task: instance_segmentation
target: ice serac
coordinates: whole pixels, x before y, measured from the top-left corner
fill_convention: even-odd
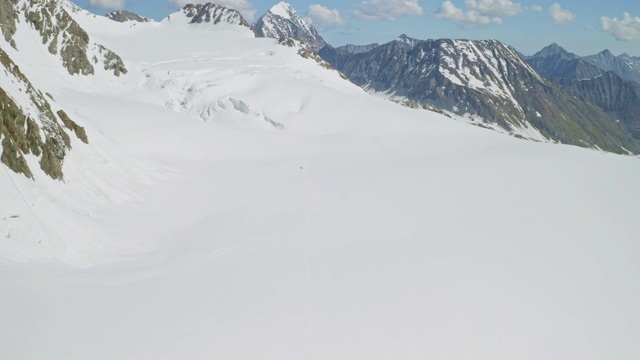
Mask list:
[[[313,51],[317,51],[327,45],[326,41],[319,35],[315,27],[300,17],[290,4],[284,2],[280,2],[274,6],[266,13],[251,25],[251,27],[258,37],[265,37],[278,39],[283,38],[290,38],[298,40],[308,44]]]
[[[133,21],[134,22],[153,22],[153,20],[125,10],[120,10],[116,11],[113,11],[105,15],[108,18],[115,21],[124,23],[125,22]]]
[[[243,17],[238,11],[219,5],[210,2],[205,4],[189,4],[183,7],[182,10],[183,14],[188,18],[191,24],[197,24],[208,23],[216,25],[223,23],[248,27],[249,25]]]
[[[595,147],[615,152],[640,151],[640,144],[627,133],[612,117],[596,106],[561,89],[542,77],[512,48],[496,40],[477,41],[442,39],[437,40],[415,41],[404,35],[395,40],[361,54],[341,54],[329,47],[323,48],[320,55],[355,83],[372,92],[381,93],[392,99],[400,99],[410,103],[433,106],[467,118],[475,124],[529,139],[558,142],[587,147]]]

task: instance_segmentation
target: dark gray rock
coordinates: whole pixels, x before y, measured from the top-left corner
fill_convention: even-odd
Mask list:
[[[582,80],[589,79],[603,75],[605,71],[583,60],[577,55],[569,52],[555,43],[544,48],[532,56],[525,59],[540,75],[550,78],[562,78]]]
[[[640,135],[640,86],[632,81],[624,79],[612,70],[606,71],[591,64],[574,54],[568,52],[556,44],[552,44],[527,59],[534,69],[563,89],[596,105],[615,118],[621,121],[627,130],[636,136]],[[621,61],[632,62],[636,59],[626,54],[619,56],[620,61],[614,60],[619,66]],[[605,51],[602,58],[611,60],[612,54]]]
[[[612,71],[624,79],[640,83],[640,61],[638,61],[634,58],[628,58],[626,59],[617,57],[608,50],[605,50],[597,54],[583,57],[584,60],[601,69],[608,71]]]
[[[426,104],[475,119],[479,124],[492,127],[499,127],[515,135],[533,138],[530,131],[536,129],[541,136],[554,141],[586,147],[597,147],[613,152],[624,153],[626,148],[636,153],[640,152],[640,143],[634,139],[612,117],[590,102],[568,93],[542,77],[512,48],[496,40],[476,41],[442,39],[438,40],[412,41],[404,36],[364,53],[354,54],[341,54],[329,46],[322,49],[319,54],[352,81],[370,91],[382,92],[395,99],[404,99],[421,104]]]

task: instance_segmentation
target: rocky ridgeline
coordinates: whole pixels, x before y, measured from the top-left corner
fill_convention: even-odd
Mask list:
[[[224,23],[249,27],[249,25],[243,17],[238,11],[219,5],[212,3],[207,3],[205,4],[188,4],[182,8],[183,13],[192,20],[189,22],[193,24],[208,23],[216,24]]]
[[[635,137],[640,139],[640,85],[633,81],[633,58],[627,55],[621,58],[613,56],[610,52],[606,51],[594,56],[582,57],[567,51],[556,44],[551,44],[526,60],[541,74],[558,86],[571,93],[596,105],[617,120]],[[600,68],[593,64],[599,64],[605,68]],[[626,78],[620,75],[627,74]]]
[[[0,88],[0,144],[2,152],[0,161],[10,169],[27,177],[34,178],[34,173],[25,156],[36,156],[42,171],[53,179],[60,180],[64,179],[63,166],[64,160],[71,147],[71,135],[75,136],[83,142],[88,143],[89,139],[85,129],[72,120],[68,114],[56,104],[52,96],[36,88],[24,74],[6,51],[0,48],[0,69],[10,81],[6,87]],[[117,54],[92,40],[85,30],[74,20],[73,15],[83,11],[67,0],[2,0],[0,4],[0,27],[5,43],[20,52],[20,44],[16,40],[17,22],[27,23],[33,30],[34,39],[39,39],[46,50],[60,59],[60,65],[66,69],[70,75],[88,76],[95,74],[97,65],[116,76],[128,73],[124,63]]]
[[[318,53],[352,81],[370,91],[385,93],[393,99],[429,105],[469,118],[481,126],[498,127],[514,135],[532,139],[542,139],[586,147],[595,147],[616,153],[640,152],[640,143],[634,139],[611,116],[595,105],[560,88],[542,77],[512,48],[496,40],[476,41],[443,39],[421,41],[402,36],[395,40],[362,53],[340,53],[330,46],[324,48]]]
[[[101,64],[105,70],[110,71],[116,76],[128,73],[124,63],[118,55],[103,46],[92,41],[89,36],[71,16],[68,11],[80,11],[77,7],[67,1],[46,0],[32,2],[17,11],[23,11],[26,21],[41,34],[43,46],[45,44],[52,55],[60,55],[63,65],[71,75],[95,75],[94,65]]]
[[[289,38],[301,41],[309,46],[313,51],[317,51],[327,45],[326,41],[321,37],[313,26],[300,17],[289,3],[281,2],[274,6],[266,13],[253,23],[251,27],[257,36],[277,39],[284,38]]]
[[[84,129],[73,121],[63,110],[53,111],[51,103],[53,99],[47,97],[40,91],[36,89],[4,51],[0,49],[0,65],[13,82],[20,85],[29,98],[29,104],[18,104],[4,89],[0,88],[0,135],[2,135],[2,150],[1,161],[16,173],[21,173],[28,177],[33,178],[33,173],[26,162],[25,155],[30,154],[40,158],[40,166],[44,173],[57,180],[63,180],[62,165],[67,152],[71,147],[70,137],[63,128],[63,126],[75,134],[83,143],[88,143],[88,138]],[[23,107],[29,107],[30,111],[25,111]]]
[[[114,21],[123,23],[132,21],[133,22],[153,22],[153,20],[125,10],[119,10],[117,11],[113,11],[105,15],[109,19]]]

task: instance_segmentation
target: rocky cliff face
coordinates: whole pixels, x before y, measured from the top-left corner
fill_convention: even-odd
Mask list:
[[[124,63],[119,56],[110,50],[92,40],[86,32],[72,17],[71,13],[81,10],[67,0],[37,0],[17,4],[17,11],[24,15],[25,21],[40,34],[43,43],[52,55],[59,55],[63,65],[71,75],[92,75],[96,72],[94,66],[101,66],[108,71],[112,71],[115,76],[128,73]]]
[[[44,173],[57,180],[63,179],[62,165],[67,152],[71,147],[69,132],[74,133],[83,142],[88,143],[88,138],[84,129],[78,125],[62,110],[55,110],[57,106],[51,97],[47,97],[40,91],[36,89],[4,51],[0,49],[0,67],[12,84],[0,88],[0,135],[2,139],[2,151],[1,162],[15,172],[33,178],[33,173],[25,158],[26,155],[32,155],[39,159],[40,166]],[[23,93],[19,100],[14,96],[17,92]]]
[[[442,39],[422,41],[403,37],[364,53],[344,55],[327,46],[318,53],[352,81],[370,91],[385,93],[389,98],[402,99],[434,106],[468,118],[479,125],[497,128],[515,135],[535,139],[543,139],[581,146],[596,147],[615,152],[640,151],[640,144],[634,139],[606,113],[596,106],[561,89],[542,77],[511,48],[497,41],[474,41]]]
[[[122,22],[122,23],[131,21],[138,22],[153,22],[153,20],[125,10],[120,10],[118,11],[114,11],[107,14],[105,16],[110,19],[118,22]]]
[[[585,80],[578,80],[567,78],[556,78],[552,81],[563,89],[584,99],[596,105],[620,121],[634,137],[640,139],[640,86],[630,81],[624,80],[612,71],[608,71],[601,76]]]
[[[251,26],[258,37],[265,37],[278,39],[283,38],[292,38],[306,43],[313,51],[317,51],[327,45],[324,39],[320,36],[315,28],[300,17],[294,9],[288,3],[280,2],[272,8],[255,22]]]
[[[632,81],[624,79],[615,72],[601,69],[587,62],[577,55],[568,52],[556,44],[552,44],[526,60],[540,73],[559,87],[596,105],[622,123],[628,131],[636,137],[640,136],[640,85]],[[633,58],[627,55],[619,58],[627,62],[634,62]],[[607,52],[603,52],[603,59],[611,60],[613,55]],[[612,60],[621,65],[620,61]]]
[[[227,8],[210,2],[205,4],[188,4],[182,8],[183,13],[190,19],[190,23],[194,24],[209,23],[216,25],[221,23],[225,23],[233,25],[246,26],[248,27],[249,25],[239,12],[235,10]]]
[[[18,30],[26,32],[18,39],[40,43],[45,50],[59,59],[60,65],[71,75],[89,76],[96,73],[96,65],[116,76],[126,73],[127,69],[119,56],[102,45],[94,41],[74,19],[74,15],[82,11],[67,0],[8,0],[0,2],[0,26],[3,36],[0,40],[0,71],[4,74],[0,81],[0,144],[2,153],[0,161],[11,170],[31,178],[36,176],[29,157],[36,160],[43,173],[58,181],[64,179],[63,166],[66,155],[71,149],[73,136],[85,143],[89,143],[89,137],[84,128],[76,123],[56,102],[52,96],[37,88],[21,70],[19,65],[10,56],[8,51],[20,53],[22,43],[17,41],[18,23],[27,24]]]

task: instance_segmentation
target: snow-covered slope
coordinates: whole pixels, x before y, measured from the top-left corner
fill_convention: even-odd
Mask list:
[[[373,97],[316,62],[298,55],[298,49],[279,45],[272,39],[256,39],[246,26],[194,25],[183,22],[141,23],[134,27],[101,17],[73,16],[88,34],[124,58],[130,73],[118,78],[105,73],[90,77],[70,76],[62,66],[47,74],[29,56],[15,57],[33,83],[48,92],[88,132],[90,143],[71,152],[65,164],[65,183],[27,177],[0,169],[0,307],[0,358],[5,359],[342,359],[634,359],[640,356],[640,284],[631,274],[637,273],[640,190],[638,159],[567,146],[524,141],[461,123],[435,113],[413,110]]]
[[[309,45],[312,50],[317,51],[327,45],[326,41],[319,35],[315,27],[300,17],[290,4],[284,2],[280,2],[272,7],[271,9],[251,25],[257,36],[279,39],[284,37],[299,40]]]

